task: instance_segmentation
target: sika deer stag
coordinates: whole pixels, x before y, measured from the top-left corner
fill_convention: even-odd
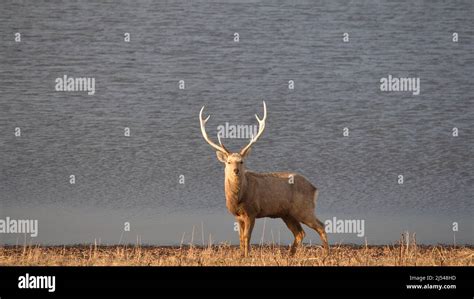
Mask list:
[[[300,223],[303,223],[316,231],[319,235],[328,254],[329,248],[324,225],[321,221],[317,219],[314,213],[318,191],[307,179],[300,175],[290,172],[258,173],[247,171],[244,165],[244,161],[253,145],[263,133],[267,115],[265,102],[263,102],[264,112],[263,120],[255,115],[259,123],[259,131],[239,153],[231,153],[222,143],[218,135],[219,145],[210,140],[206,132],[205,125],[210,116],[204,119],[202,115],[204,106],[200,110],[200,123],[202,135],[209,145],[216,150],[218,160],[225,164],[225,187],[226,205],[230,213],[235,216],[240,228],[240,247],[244,256],[248,256],[250,248],[250,240],[256,218],[269,217],[282,219],[294,235],[295,239],[289,252],[292,256],[306,235]]]

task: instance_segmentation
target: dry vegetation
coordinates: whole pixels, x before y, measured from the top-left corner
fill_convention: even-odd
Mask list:
[[[36,265],[101,266],[109,265],[152,266],[428,266],[449,265],[460,266],[465,265],[474,266],[474,246],[425,246],[413,244],[407,245],[402,243],[395,245],[371,246],[339,245],[333,245],[329,256],[325,255],[323,249],[319,246],[302,245],[294,257],[288,256],[288,247],[273,245],[253,245],[250,257],[242,259],[239,247],[223,244],[204,247],[190,246],[167,247],[126,245],[116,246],[79,245],[75,246],[8,246],[0,247],[0,265]]]

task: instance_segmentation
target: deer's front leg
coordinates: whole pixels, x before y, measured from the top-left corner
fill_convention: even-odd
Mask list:
[[[248,257],[250,249],[250,241],[252,232],[255,222],[255,218],[251,217],[244,219],[244,239],[243,237],[244,243],[244,256],[247,257]]]
[[[239,225],[239,241],[240,249],[243,255],[244,251],[244,225],[245,227],[244,221],[240,219],[236,219]]]

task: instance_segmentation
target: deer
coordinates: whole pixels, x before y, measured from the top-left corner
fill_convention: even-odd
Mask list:
[[[262,120],[255,114],[259,128],[257,133],[251,137],[250,142],[237,153],[229,151],[222,142],[219,134],[217,135],[219,144],[214,143],[207,135],[205,126],[210,117],[203,118],[204,105],[201,109],[199,115],[201,132],[206,142],[216,151],[217,159],[225,165],[224,174],[224,189],[227,209],[234,216],[239,226],[240,249],[242,257],[249,257],[250,241],[256,219],[265,217],[276,218],[281,218],[294,236],[294,241],[290,248],[289,255],[293,256],[305,237],[305,232],[300,224],[304,224],[317,232],[323,244],[326,253],[329,254],[329,247],[324,224],[315,216],[315,211],[318,194],[318,189],[309,182],[304,176],[291,172],[282,172],[260,173],[250,171],[245,168],[245,161],[249,154],[252,147],[264,132],[267,113],[265,101],[263,101],[264,114]]]

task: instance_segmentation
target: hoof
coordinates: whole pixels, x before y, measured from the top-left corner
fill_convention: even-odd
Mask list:
[[[296,248],[294,248],[292,247],[289,252],[289,253],[290,256],[294,256],[296,253]]]

